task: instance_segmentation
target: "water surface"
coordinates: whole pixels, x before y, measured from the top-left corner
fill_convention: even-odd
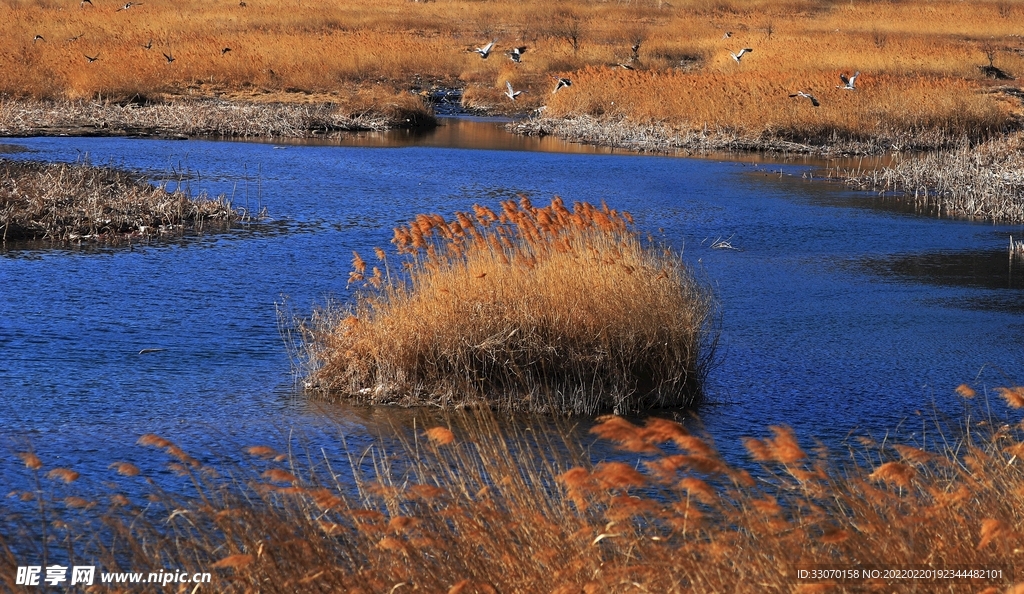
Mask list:
[[[850,433],[882,436],[897,430],[911,440],[920,436],[932,411],[955,418],[961,410],[952,390],[964,381],[980,389],[1020,381],[1024,340],[1024,271],[1006,257],[1007,236],[1024,234],[1021,227],[941,220],[875,207],[870,196],[804,178],[808,165],[647,156],[508,135],[495,122],[458,121],[429,135],[359,135],[338,143],[267,143],[84,138],[11,139],[4,144],[29,149],[7,157],[65,161],[83,159],[144,171],[157,180],[187,173],[189,191],[231,195],[236,205],[267,208],[272,220],[262,227],[113,249],[71,245],[57,248],[8,244],[0,254],[0,425],[11,448],[30,441],[46,461],[103,476],[110,461],[124,459],[158,469],[163,458],[132,445],[142,432],[170,436],[201,458],[234,454],[245,444],[280,444],[293,435],[343,432],[351,445],[367,444],[372,433],[410,422],[410,412],[331,407],[331,416],[296,392],[288,353],[278,329],[277,305],[302,315],[329,297],[344,299],[352,251],[388,245],[393,227],[424,211],[444,214],[525,194],[540,204],[557,194],[567,200],[603,201],[634,214],[638,227],[675,246],[713,287],[721,304],[721,340],[700,420],[719,445],[738,456],[738,436],[764,433],[769,424],[791,425],[801,437],[839,445]],[[726,239],[735,249],[712,249],[717,239]]]

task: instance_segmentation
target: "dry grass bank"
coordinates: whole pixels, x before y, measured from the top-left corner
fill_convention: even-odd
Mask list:
[[[1019,133],[973,146],[965,142],[959,148],[908,157],[893,166],[871,171],[839,171],[837,176],[856,186],[881,192],[895,192],[899,194],[897,199],[911,203],[923,212],[945,217],[1016,223],[1024,223],[1024,158],[1021,151],[1024,146],[1024,136]]]
[[[437,215],[421,215],[407,227],[394,230],[402,267],[390,263],[379,249],[380,267],[371,268],[356,254],[352,281],[367,283],[365,291],[349,309],[324,309],[300,326],[311,391],[376,403],[452,406],[482,404],[504,410],[555,411],[586,414],[615,410],[624,413],[652,408],[685,406],[696,400],[710,358],[713,305],[706,289],[696,282],[678,254],[644,245],[630,227],[630,215],[578,202],[571,211],[556,197],[548,207],[535,207],[525,197],[519,202],[505,201],[499,214],[479,206],[448,221]]]
[[[624,460],[590,463],[570,438],[542,435],[477,414],[408,437],[404,447],[353,452],[348,462],[316,454],[288,456],[258,443],[247,449],[254,461],[251,469],[226,471],[201,462],[165,438],[146,434],[138,443],[167,451],[170,469],[183,477],[190,493],[164,493],[129,461],[114,461],[107,476],[82,479],[74,469],[57,467],[27,451],[21,453],[32,487],[12,492],[0,504],[0,584],[15,592],[15,567],[73,556],[75,564],[98,564],[103,571],[214,573],[212,588],[220,592],[479,592],[780,592],[1019,592],[1024,585],[1018,562],[1024,536],[1024,435],[1016,417],[1005,425],[967,416],[961,439],[937,439],[929,445],[863,441],[845,453],[806,450],[806,442],[782,426],[744,442],[751,459],[742,468],[724,461],[710,440],[673,422],[652,418],[637,426],[619,417],[604,417],[591,432],[620,446]],[[976,577],[886,576],[885,570],[972,571]],[[798,569],[857,569],[858,576],[799,579]],[[997,390],[1015,409],[1024,405],[1024,387]],[[144,584],[131,591],[160,592],[164,587]],[[879,577],[864,578],[865,570],[879,570]]]
[[[383,130],[395,127],[433,126],[436,122],[424,104],[415,98],[404,95],[396,100],[369,91],[345,99],[335,96],[296,99],[282,94],[269,95],[258,100],[234,101],[219,99],[183,99],[172,101],[145,102],[55,101],[16,100],[0,101],[0,136],[74,135],[91,136],[123,135],[179,138],[197,136],[240,137],[304,137],[359,130]]]
[[[408,95],[437,85],[466,88],[466,104],[500,112],[522,112],[545,106],[548,117],[586,116],[641,125],[664,123],[680,129],[720,131],[754,141],[766,138],[811,143],[880,138],[879,147],[931,146],[967,135],[975,139],[1015,126],[1021,110],[1013,82],[1009,93],[985,93],[997,84],[996,76],[1024,74],[1024,49],[1018,26],[1024,7],[1010,0],[963,3],[954,0],[849,3],[820,0],[734,2],[706,0],[548,3],[538,0],[478,2],[465,0],[300,3],[271,0],[219,3],[153,0],[122,10],[111,0],[77,4],[69,0],[16,0],[0,6],[6,34],[0,39],[0,96],[60,100],[214,96],[245,100],[276,92],[294,99],[311,94],[349,94],[354,89],[378,89],[380,103],[404,101]],[[838,89],[840,73],[861,72],[856,91]],[[572,77],[574,85],[552,96],[555,75]],[[486,60],[470,51],[494,39],[497,45]],[[514,103],[503,95],[506,81],[525,92]],[[822,106],[788,96],[799,90],[816,95]],[[526,46],[521,63],[513,63],[504,52]],[[753,49],[737,63],[729,55],[743,48]]]
[[[224,227],[249,215],[232,208],[224,198],[210,199],[204,196],[194,199],[182,191],[170,192],[150,184],[142,176],[108,167],[96,167],[84,164],[51,164],[0,160],[0,241],[11,241],[37,239],[53,241],[88,240],[115,242],[136,237]]]

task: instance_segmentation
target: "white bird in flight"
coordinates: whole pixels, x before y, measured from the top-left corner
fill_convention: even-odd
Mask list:
[[[858,70],[854,75],[848,78],[845,74],[840,73],[840,78],[845,85],[837,85],[836,88],[847,90],[856,90],[855,86],[855,82],[860,73]]]
[[[510,81],[506,81],[506,89],[505,95],[509,97],[513,101],[521,94],[526,91],[519,90],[521,91],[514,91]]]
[[[798,91],[797,93],[789,95],[791,97],[801,97],[809,99],[811,103],[814,107],[819,107],[820,105],[819,101],[812,95],[808,93],[802,91]]]
[[[734,53],[730,52],[731,57],[738,63],[739,63],[742,57],[746,53],[752,53],[754,49],[748,48],[742,48],[738,53]]]
[[[483,47],[473,49],[468,51],[479,53],[482,59],[486,59],[489,55],[493,47],[497,40],[495,39]]]

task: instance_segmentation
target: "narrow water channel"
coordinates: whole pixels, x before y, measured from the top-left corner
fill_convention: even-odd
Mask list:
[[[683,250],[686,258],[713,287],[722,308],[718,361],[709,378],[708,403],[695,412],[722,449],[738,448],[738,436],[763,434],[768,425],[790,425],[803,438],[837,446],[851,434],[920,436],[933,414],[955,418],[962,409],[952,390],[965,381],[980,389],[1024,381],[1024,268],[1007,258],[1008,235],[1024,236],[1023,227],[940,220],[902,211],[890,202],[800,176],[816,162],[775,164],[742,159],[647,156],[508,134],[494,121],[455,120],[431,133],[356,134],[341,141],[272,143],[85,138],[10,139],[3,143],[25,150],[4,156],[53,161],[87,160],[144,171],[155,180],[186,176],[189,191],[230,195],[238,206],[266,207],[272,220],[256,228],[121,248],[9,244],[0,248],[0,433],[10,448],[29,442],[45,460],[102,476],[111,461],[125,459],[156,469],[164,460],[131,444],[144,432],[170,437],[198,456],[229,456],[254,443],[279,444],[293,435],[344,432],[352,447],[420,413],[390,409],[367,410],[309,403],[297,390],[275,311],[282,306],[301,315],[329,298],[344,299],[352,251],[388,245],[392,227],[422,212],[448,213],[526,193],[541,204],[552,196],[597,202],[633,212],[639,228]],[[712,249],[715,240],[725,240],[735,249]]]

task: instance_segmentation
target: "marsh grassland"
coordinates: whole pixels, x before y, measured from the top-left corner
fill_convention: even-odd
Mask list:
[[[431,404],[443,407],[481,405],[507,411],[579,413],[628,412],[689,405],[697,401],[713,350],[713,301],[708,289],[697,281],[677,252],[644,244],[632,228],[630,214],[577,202],[571,210],[557,197],[547,207],[536,207],[525,197],[503,202],[499,213],[481,205],[448,221],[438,215],[422,215],[394,232],[400,263],[389,262],[385,251],[377,249],[378,265],[371,267],[356,253],[350,281],[364,285],[364,291],[350,307],[326,307],[298,326],[310,391],[330,397],[346,397],[372,403]]]
[[[776,139],[818,144],[867,141],[876,149],[930,147],[985,137],[1014,125],[1020,112],[1019,92],[1010,77],[1024,71],[1018,24],[1024,10],[1017,2],[842,2],[802,0],[738,2],[706,0],[548,3],[537,0],[478,2],[464,0],[301,3],[266,0],[216,3],[157,0],[123,8],[113,1],[15,0],[0,7],[6,33],[0,41],[0,95],[9,98],[138,102],[204,97],[236,101],[326,102],[345,106],[346,115],[407,105],[410,95],[438,86],[465,88],[464,104],[494,112],[522,112],[547,106],[535,131],[545,131],[561,119],[588,116],[626,125],[662,124],[674,130],[738,136],[750,141]],[[854,91],[839,89],[839,73],[861,72]],[[573,86],[553,95],[553,76],[570,76]],[[526,92],[513,102],[503,95],[506,81]],[[821,107],[791,96],[799,90],[816,95]],[[487,60],[470,50],[497,41]],[[506,54],[513,47],[526,47],[518,64]],[[753,49],[736,62],[730,55],[744,48]]]
[[[88,485],[73,468],[57,467],[26,450],[19,454],[35,487],[9,493],[0,520],[0,583],[15,591],[14,568],[26,558],[89,559],[108,571],[155,572],[169,566],[190,573],[213,571],[213,588],[221,592],[396,592],[404,590],[457,593],[536,592],[862,592],[867,591],[1020,592],[1019,555],[1022,539],[1024,433],[1016,416],[991,417],[993,404],[966,407],[964,425],[945,428],[936,423],[927,443],[907,444],[862,440],[840,453],[812,449],[785,426],[743,441],[749,458],[741,465],[725,461],[710,439],[675,422],[651,417],[639,425],[615,416],[601,417],[590,433],[619,447],[622,459],[591,464],[575,437],[539,432],[480,413],[454,415],[448,424],[405,433],[404,445],[353,451],[348,462],[333,460],[318,452],[282,453],[258,443],[246,449],[254,462],[246,468],[221,468],[200,461],[166,438],[145,434],[138,445],[164,451],[170,468],[188,483],[188,494],[165,492],[128,460],[113,461],[102,486]],[[797,571],[816,568],[967,570],[973,577],[917,578],[909,590],[906,578],[800,579]],[[995,390],[1015,411],[1024,405],[1024,387]],[[132,591],[162,592],[161,586],[144,585]],[[970,387],[957,389],[965,399],[976,396]]]
[[[999,138],[1020,128],[1023,94],[1015,78],[1024,73],[1024,47],[1018,25],[1024,6],[1013,0],[862,2],[796,0],[739,2],[706,0],[557,3],[465,0],[297,3],[275,0],[211,3],[159,0],[124,7],[109,0],[75,3],[70,0],[16,0],[0,6],[6,33],[0,41],[0,135],[91,134],[258,136],[307,136],[349,130],[435,125],[429,102],[439,89],[461,89],[463,106],[485,113],[535,116],[509,125],[516,134],[557,135],[575,141],[654,152],[744,150],[841,155],[943,149],[953,151],[995,141],[978,151],[1003,150]],[[1014,190],[1009,207],[964,203],[958,195],[990,183],[987,173],[939,181],[903,169],[874,187],[883,191],[898,185],[920,202],[923,187],[940,211],[1019,222],[1020,194]],[[558,76],[573,83],[553,94]],[[860,74],[849,90],[839,77]],[[507,83],[522,93],[513,100],[505,95]],[[509,59],[512,48],[525,48],[518,62]],[[485,60],[476,51],[495,41]]]

